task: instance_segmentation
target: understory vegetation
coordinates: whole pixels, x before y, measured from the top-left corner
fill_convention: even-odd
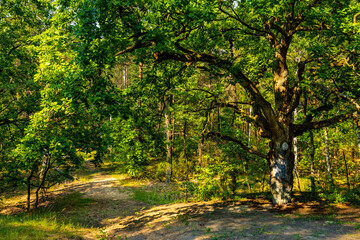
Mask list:
[[[90,205],[92,201],[74,193],[66,198],[52,199],[56,204],[47,205],[47,197],[54,187],[69,182],[91,180],[84,166],[90,162],[98,169],[106,167],[109,174],[128,176],[132,181],[151,180],[154,188],[138,186],[130,189],[133,199],[152,205],[197,201],[220,200],[267,199],[277,206],[300,202],[340,203],[360,206],[360,4],[358,0],[329,1],[307,0],[269,0],[245,1],[223,0],[129,0],[0,0],[0,201],[15,196],[27,195],[19,216],[0,216],[0,233],[9,239],[24,236],[41,239],[61,237],[76,238],[75,232],[84,226],[57,220],[58,215],[46,214],[61,212],[62,200],[69,199],[75,208]],[[43,215],[38,214],[44,206],[56,206]]]

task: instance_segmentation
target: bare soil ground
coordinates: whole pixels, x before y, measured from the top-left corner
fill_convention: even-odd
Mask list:
[[[127,239],[135,240],[150,239],[159,240],[163,239],[180,240],[225,239],[348,239],[360,239],[360,209],[345,205],[322,206],[318,203],[294,204],[275,208],[268,200],[260,199],[237,201],[220,201],[183,203],[160,205],[153,205],[132,199],[132,192],[137,185],[124,184],[124,177],[108,175],[105,171],[90,169],[92,172],[91,177],[65,184],[52,191],[50,199],[44,206],[51,204],[51,199],[58,199],[69,194],[80,193],[79,197],[88,200],[83,208],[64,207],[61,211],[62,217],[76,223],[87,225],[87,231],[81,233],[83,239]],[[18,211],[15,205],[10,205],[0,212],[2,214]],[[150,182],[142,182],[143,185],[155,184]]]

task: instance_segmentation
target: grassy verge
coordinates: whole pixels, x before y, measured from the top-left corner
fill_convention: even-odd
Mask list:
[[[29,215],[23,214],[16,216],[8,216],[0,215],[0,235],[2,240],[35,239],[78,239],[82,239],[81,235],[82,227],[78,225],[74,225],[70,223],[66,223],[62,221],[58,221],[56,215],[47,213],[49,214],[43,214]]]
[[[176,183],[168,184],[160,183],[162,184],[154,184],[150,186],[144,186],[132,189],[133,193],[132,197],[136,200],[145,202],[151,204],[155,205],[166,204],[174,203],[185,202],[189,200],[188,196],[182,187],[183,186]]]
[[[161,204],[167,204],[179,202],[183,202],[185,200],[183,200],[179,197],[179,193],[175,191],[166,192],[156,191],[147,191],[143,189],[135,189],[133,192],[133,197],[135,200],[142,201],[147,203],[156,205]]]
[[[61,213],[67,210],[78,211],[92,203],[92,200],[87,198],[82,198],[82,194],[78,193],[73,193],[59,196],[50,203],[44,206],[40,206],[40,208],[29,213],[25,212],[19,214],[15,216],[7,215],[0,215],[0,240],[27,239],[31,240],[35,239],[37,240],[48,239],[82,239],[82,236],[86,229],[84,224],[76,223],[74,221],[68,220]]]

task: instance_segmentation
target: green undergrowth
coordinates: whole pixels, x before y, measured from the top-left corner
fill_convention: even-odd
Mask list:
[[[43,239],[45,240],[50,239],[82,239],[80,231],[82,230],[82,226],[58,220],[56,214],[49,213],[43,214],[21,214],[17,216],[0,215],[0,235],[2,240],[10,240],[27,239],[31,240],[36,239],[40,240]]]
[[[303,203],[315,201],[320,203],[327,204],[336,204],[340,203],[345,204],[349,204],[355,206],[360,206],[360,189],[352,189],[350,190],[341,188],[337,188],[333,191],[328,191],[324,189],[320,189],[319,188],[317,192],[295,192],[294,195],[294,201],[297,202],[301,202]]]
[[[349,204],[357,206],[360,206],[360,189],[344,190],[346,189],[338,189],[333,192],[329,192],[319,193],[319,196],[323,199],[328,203],[340,203]]]
[[[9,215],[0,215],[0,240],[17,239],[27,239],[31,240],[36,239],[40,240],[43,239],[82,239],[82,233],[86,227],[85,224],[77,223],[63,216],[63,212],[68,210],[77,212],[82,211],[86,211],[86,207],[94,201],[87,198],[83,198],[83,194],[75,192],[74,193],[58,196],[52,199],[47,199],[50,203],[41,206],[36,210],[31,210],[28,214],[26,211],[15,216]]]
[[[142,201],[147,203],[156,205],[165,204],[175,203],[187,201],[183,194],[181,190],[170,190],[166,188],[162,188],[158,187],[159,188],[153,188],[149,190],[142,188],[138,188],[133,190],[133,197],[135,200]]]

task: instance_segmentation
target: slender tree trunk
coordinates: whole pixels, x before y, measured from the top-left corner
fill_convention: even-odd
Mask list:
[[[123,89],[129,88],[128,87],[128,65],[126,63],[122,66],[124,67],[123,70],[123,85],[122,83]]]
[[[252,135],[251,128],[251,123],[249,122],[247,122],[247,131],[246,129],[247,137],[248,139],[247,140],[249,148],[251,144],[251,133]],[[249,112],[249,116],[251,119],[252,115],[252,107],[250,107]]]
[[[32,169],[29,176],[28,175],[27,182],[27,211],[30,211],[31,203],[31,178],[32,178],[34,173],[33,169]]]
[[[247,142],[248,147],[252,146],[251,145],[251,123],[249,122],[247,122],[246,125]],[[249,193],[251,193],[251,188],[248,177],[248,161],[247,159],[245,163],[244,170],[246,175],[245,180],[247,184]],[[250,106],[249,113],[249,117],[251,118],[252,113],[252,109]]]
[[[267,170],[265,169],[263,174],[262,183],[262,188],[261,186],[262,192],[264,192],[265,182],[266,177],[267,173]]]
[[[207,123],[208,123],[209,118],[209,114],[210,113],[206,112],[206,120],[201,133],[201,137],[200,141],[198,145],[198,167],[201,167],[202,165],[203,150],[204,146],[205,138],[204,132],[205,133]]]
[[[185,118],[184,125],[183,133],[184,143],[184,154],[186,162],[186,181],[188,181],[189,175],[189,171],[188,158],[187,151],[186,136],[187,121]]]
[[[298,139],[295,137],[293,141],[294,155],[294,173],[297,184],[297,187],[300,192],[301,190],[300,181],[299,181],[298,164],[299,155],[298,152]]]
[[[343,151],[343,155],[345,166],[345,171],[347,182],[347,186],[350,191],[350,187],[349,174],[348,167],[346,157],[344,149]]]
[[[356,152],[354,148],[352,148],[351,157],[351,161],[353,165],[354,167],[354,165],[357,166],[357,162],[355,156],[355,152]],[[352,182],[352,187],[355,188],[356,186],[357,175],[358,171],[353,171]]]
[[[41,181],[39,185],[36,190],[35,195],[36,193],[35,205],[35,209],[39,208],[38,207],[39,199],[39,191],[42,189],[44,189],[44,185],[45,183],[47,173],[49,169],[47,168],[44,173],[43,178],[42,176]]]
[[[36,190],[35,194],[36,194],[35,206],[36,210],[38,208],[39,196],[39,191],[43,188],[46,178],[47,173],[49,169],[49,156],[46,149],[45,148],[45,153],[43,159],[43,160],[40,171],[39,178],[40,179],[39,184]]]
[[[311,129],[309,132],[311,150],[310,155],[310,170],[311,192],[314,193],[315,193],[316,189],[315,180],[314,159],[315,155],[315,148],[313,132]],[[305,91],[304,96],[304,111],[305,119],[307,116],[307,95]]]
[[[166,137],[166,147],[167,151],[166,160],[167,161],[166,168],[166,181],[167,183],[171,182],[172,174],[172,145],[171,140],[172,136],[172,132],[170,124],[170,118],[168,109],[167,108],[165,115],[165,119]]]
[[[293,142],[294,160],[294,173],[297,184],[298,190],[301,191],[299,178],[298,169],[298,162],[299,158],[298,149],[298,141],[297,137],[294,137]],[[294,123],[297,119],[297,109],[295,109],[294,112]]]
[[[143,64],[141,61],[139,64],[139,76],[140,82],[143,78]],[[141,104],[141,100],[139,97],[138,101],[138,105],[140,108]]]
[[[309,132],[310,138],[311,151],[310,156],[310,170],[311,174],[310,178],[311,182],[311,190],[314,194],[315,190],[316,192],[315,177],[314,163],[315,151],[314,138],[313,133],[312,131]]]
[[[325,149],[326,161],[327,167],[327,171],[328,181],[330,186],[330,190],[332,191],[334,187],[334,183],[332,175],[331,165],[330,152],[329,148],[328,131],[328,127],[325,127],[324,130]]]
[[[201,134],[201,138],[199,143],[198,146],[198,167],[201,167],[202,165],[203,150],[204,144],[204,134]]]
[[[356,131],[358,143],[358,151],[360,154],[360,135],[359,126],[360,125],[356,124]]]

